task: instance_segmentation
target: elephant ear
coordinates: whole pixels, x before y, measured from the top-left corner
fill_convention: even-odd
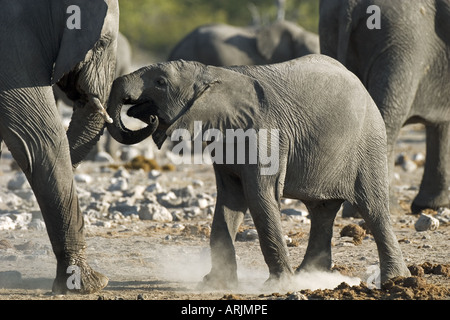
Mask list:
[[[257,32],[256,37],[256,44],[258,51],[262,56],[262,57],[270,62],[280,62],[284,60],[289,60],[290,58],[283,58],[277,59],[281,61],[274,61],[274,54],[277,52],[289,57],[293,50],[292,45],[292,38],[290,34],[286,29],[282,22],[277,22],[273,24],[262,28]]]
[[[218,67],[207,66],[207,81],[200,82],[195,95],[188,105],[171,126],[166,130],[164,139],[168,137],[180,137],[194,139],[199,134],[203,134],[206,130],[211,129],[218,130],[224,137],[227,129],[241,129],[245,131],[253,126],[257,116],[260,112],[261,89],[254,79],[248,76],[232,70]],[[201,131],[197,130],[201,125]]]
[[[108,4],[102,0],[92,0],[88,1],[78,0],[70,0],[68,1],[62,1],[61,10],[57,13],[64,16],[62,37],[60,43],[58,54],[54,66],[52,80],[52,85],[58,82],[65,74],[69,72],[78,64],[83,61],[90,50],[93,49],[100,38],[102,32],[103,26],[108,10]]]

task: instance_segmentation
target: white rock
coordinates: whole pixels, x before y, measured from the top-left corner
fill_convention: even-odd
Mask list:
[[[416,220],[415,227],[416,231],[420,231],[418,232],[430,230],[432,231],[435,230],[439,227],[439,220],[429,215],[422,213],[417,221]]]
[[[154,169],[152,170],[148,173],[148,177],[151,179],[155,179],[161,176],[161,172],[158,170]]]
[[[420,153],[415,153],[412,158],[413,161],[418,162],[425,161],[425,157],[424,154],[419,152]]]
[[[86,174],[75,174],[74,178],[76,182],[81,183],[91,183],[93,179],[90,175]]]
[[[149,220],[162,221],[160,222],[167,221],[172,221],[172,214],[164,207],[158,204],[157,204],[149,203],[151,204],[146,204],[142,206],[138,213],[141,220]]]
[[[44,231],[46,230],[46,226],[44,221],[41,219],[34,219],[28,224],[28,228],[31,229],[40,231]]]
[[[164,192],[164,190],[161,185],[157,182],[150,184],[145,190],[145,192],[158,193]],[[172,192],[171,192],[175,198],[176,198],[175,194]]]
[[[243,232],[243,236],[244,240],[249,241],[257,240],[258,238],[258,234],[256,229],[248,229]]]
[[[201,199],[197,199],[198,203],[198,207],[201,209],[203,209],[207,208],[209,204],[208,200],[204,198],[199,198]]]
[[[130,173],[124,168],[122,167],[118,169],[114,175],[115,178],[122,178],[129,179],[130,177]]]
[[[436,218],[437,219],[442,223],[450,223],[450,209],[448,208],[439,208],[437,213]]]
[[[126,191],[128,188],[128,183],[126,178],[120,177],[118,178],[113,178],[111,182],[112,182],[108,189],[108,191]]]
[[[414,161],[407,159],[406,159],[402,165],[403,170],[407,172],[412,172],[416,170],[418,166],[417,165]]]
[[[30,223],[32,219],[32,215],[33,214],[24,212],[22,213],[15,213],[10,215],[10,216],[16,225],[16,229],[18,227],[26,227],[26,225]]]
[[[29,202],[33,203],[37,202],[36,198],[33,191],[30,189],[20,189],[14,191],[15,195],[19,196],[19,197],[27,202]]]
[[[113,163],[114,161],[113,157],[108,153],[103,151],[96,153],[94,160],[96,162],[100,162]]]
[[[0,230],[14,230],[15,228],[15,224],[13,220],[11,219],[9,215],[1,215],[0,218]]]
[[[193,187],[203,187],[204,183],[202,180],[196,179],[197,180],[193,180],[192,183]]]
[[[23,172],[17,172],[14,177],[8,182],[7,187],[10,190],[15,190],[22,189],[26,187],[30,187],[25,175],[24,174]]]

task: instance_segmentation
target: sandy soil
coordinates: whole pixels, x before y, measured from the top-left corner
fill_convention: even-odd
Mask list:
[[[394,279],[383,289],[370,288],[370,280],[376,278],[378,258],[375,243],[371,234],[340,236],[344,227],[360,230],[355,226],[361,223],[361,219],[337,217],[334,228],[333,249],[334,272],[328,273],[300,274],[288,287],[264,288],[263,284],[269,274],[260,251],[258,239],[251,240],[245,231],[254,227],[251,218],[247,215],[236,243],[240,284],[238,289],[218,291],[202,290],[198,285],[202,278],[209,270],[209,234],[212,215],[204,214],[180,221],[162,222],[132,218],[105,220],[103,224],[97,222],[86,227],[88,261],[92,267],[108,276],[110,280],[108,285],[103,291],[88,295],[55,296],[50,293],[56,266],[46,231],[28,228],[0,231],[0,299],[27,300],[121,300],[176,300],[235,299],[266,300],[287,299],[292,300],[311,299],[373,299],[377,300],[406,299],[427,299],[450,300],[450,267],[449,262],[450,226],[442,222],[437,230],[418,232],[413,228],[418,216],[410,214],[408,208],[418,188],[423,171],[421,166],[409,173],[397,165],[396,192],[404,207],[403,211],[392,215],[394,228],[407,264],[416,276],[410,278]],[[214,197],[215,187],[212,167],[204,165],[185,165],[177,167],[175,171],[164,171],[157,181],[166,189],[185,187],[199,180],[204,183],[195,185],[196,192],[203,192]],[[310,226],[306,217],[282,214],[282,222],[288,243],[292,266],[297,267],[302,260],[306,247]],[[397,149],[411,157],[418,152],[424,153],[424,132],[422,127],[417,125],[404,128]],[[109,184],[112,172],[99,169],[104,165],[88,161],[77,171],[90,174],[94,179],[92,184]],[[6,184],[7,177],[13,173],[10,168],[11,159],[7,157],[1,160],[2,178],[1,188]],[[151,183],[145,171],[132,172],[135,183],[146,185]],[[304,209],[299,201],[285,201],[282,208]]]

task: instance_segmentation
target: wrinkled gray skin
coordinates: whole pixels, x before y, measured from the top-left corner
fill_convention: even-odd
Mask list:
[[[107,278],[91,269],[86,262],[83,215],[80,209],[72,172],[97,141],[104,127],[106,112],[101,113],[100,105],[106,104],[111,84],[114,79],[119,10],[117,1],[85,0],[28,0],[14,1],[0,0],[0,23],[0,136],[25,174],[38,201],[57,262],[56,278],[53,285],[53,293],[66,293],[68,289],[66,282],[68,265],[78,266],[81,274],[81,288],[77,292],[88,293],[97,291],[107,285]],[[74,113],[67,134],[62,125],[51,87],[57,83],[75,102]],[[72,13],[66,13],[69,5],[77,5],[81,12],[81,29],[69,30],[66,23]]]
[[[262,175],[262,164],[214,164],[217,187],[217,199],[210,240],[212,261],[212,271],[203,279],[206,284],[216,287],[225,287],[237,284],[237,275],[234,242],[237,231],[248,208],[258,232],[262,251],[270,272],[270,280],[289,278],[293,273],[289,261],[280,221],[280,198],[285,197],[299,199],[305,203],[311,215],[311,231],[305,258],[297,270],[319,269],[328,271],[332,266],[331,243],[334,219],[343,201],[347,200],[359,208],[374,236],[378,249],[381,265],[381,276],[383,281],[393,277],[410,275],[391,226],[388,202],[388,179],[386,153],[386,140],[384,124],[375,104],[359,80],[334,59],[319,55],[311,55],[276,65],[221,68],[193,62],[178,61],[151,65],[119,78],[113,83],[108,110],[115,123],[107,125],[113,137],[124,143],[139,142],[153,132],[153,139],[159,147],[177,129],[187,129],[193,137],[193,121],[202,121],[204,130],[214,128],[225,134],[227,129],[279,130],[279,169],[274,175]],[[127,114],[150,124],[144,131],[133,132],[123,127],[120,117],[121,108],[124,103],[133,105]]]
[[[426,208],[449,207],[449,182],[446,166],[448,162],[450,137],[450,0],[426,0],[404,1],[378,0],[320,0],[320,37],[322,53],[338,59],[359,77],[368,90],[380,110],[386,125],[388,144],[388,154],[391,177],[394,164],[394,145],[402,126],[412,123],[423,123],[426,127],[426,162],[422,181],[419,192],[412,204],[412,212],[417,213]],[[365,24],[370,15],[365,12],[370,5],[377,5],[381,10],[381,30],[369,30]],[[391,199],[391,208],[398,205],[397,199]]]
[[[119,32],[117,39],[117,46],[116,65],[115,78],[130,73],[132,70],[132,55],[131,48],[130,44],[128,40],[123,34]],[[106,131],[101,139],[94,147],[88,155],[86,159],[93,159],[97,153],[101,151],[105,151],[110,154],[114,158],[116,158],[119,145],[110,135]],[[54,86],[53,89],[57,105],[61,99],[66,105],[70,106],[74,106],[74,101],[70,100],[67,96],[58,86]]]
[[[208,65],[221,66],[244,65],[258,65],[282,62],[313,53],[320,53],[318,36],[291,22],[285,21],[278,21],[266,27],[238,27],[220,24],[201,26],[185,37],[172,51],[169,56],[169,61],[181,59],[200,62]]]

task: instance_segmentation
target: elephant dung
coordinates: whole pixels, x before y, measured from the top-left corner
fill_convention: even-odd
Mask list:
[[[436,230],[439,226],[439,220],[435,218],[430,215],[423,213],[422,212],[418,220],[416,221],[415,226],[416,231],[420,232],[429,230],[432,231]]]

